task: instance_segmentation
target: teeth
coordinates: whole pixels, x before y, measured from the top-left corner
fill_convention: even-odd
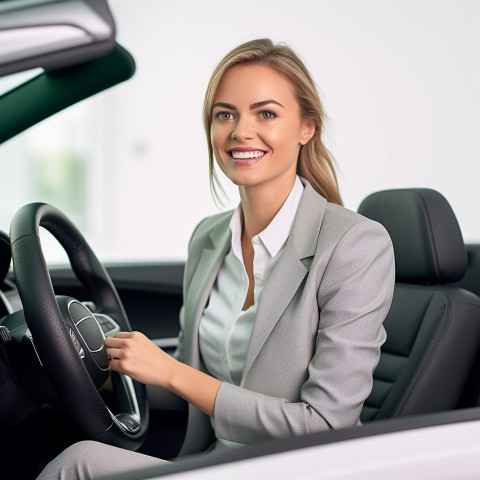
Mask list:
[[[232,151],[231,154],[234,159],[241,159],[258,158],[263,156],[265,152],[261,151]]]

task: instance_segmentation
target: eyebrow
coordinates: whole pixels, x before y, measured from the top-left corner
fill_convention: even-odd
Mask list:
[[[250,105],[249,108],[251,110],[263,107],[264,106],[270,104],[275,104],[283,108],[284,108],[282,104],[281,104],[275,100],[271,99],[270,99],[262,101],[258,102],[257,102]],[[237,108],[233,105],[228,103],[222,102],[216,102],[212,107],[213,110],[216,107],[221,107],[226,108],[232,110],[236,110]]]
[[[215,107],[219,107],[226,108],[232,110],[236,110],[236,108],[234,105],[223,102],[216,102],[212,107],[212,111]]]
[[[275,100],[271,99],[267,100],[266,100],[254,103],[249,106],[250,110],[257,109],[255,108],[259,108],[268,104],[275,104],[283,108],[284,108],[282,104],[281,104]]]

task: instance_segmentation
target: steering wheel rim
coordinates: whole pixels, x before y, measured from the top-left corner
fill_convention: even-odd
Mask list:
[[[131,326],[117,291],[108,273],[75,225],[59,209],[44,203],[34,203],[23,206],[14,216],[11,223],[10,238],[15,279],[24,310],[25,319],[35,343],[35,348],[58,395],[88,438],[128,449],[135,450],[142,444],[148,429],[148,404],[145,386],[126,377],[114,383],[124,385],[135,407],[139,429],[134,432],[123,421],[129,414],[123,413],[115,417],[105,404],[93,382],[73,342],[56,299],[51,280],[42,250],[39,234],[39,226],[47,229],[59,242],[66,251],[75,275],[88,292],[89,297],[97,307],[96,312],[111,316],[123,331],[131,331]]]

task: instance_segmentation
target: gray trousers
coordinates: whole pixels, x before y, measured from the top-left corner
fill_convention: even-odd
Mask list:
[[[119,448],[93,441],[82,441],[71,446],[65,450],[47,465],[37,478],[37,480],[90,480],[105,476],[122,473],[139,469],[163,465],[171,462],[153,457]]]

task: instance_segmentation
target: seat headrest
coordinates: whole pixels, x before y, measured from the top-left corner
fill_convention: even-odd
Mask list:
[[[417,283],[446,283],[458,281],[465,275],[467,267],[467,253],[460,229],[455,215],[449,203],[439,192],[429,189],[412,189],[383,190],[372,194],[361,203],[358,212],[363,215],[382,224],[386,229],[391,237],[394,249],[397,281]]]

